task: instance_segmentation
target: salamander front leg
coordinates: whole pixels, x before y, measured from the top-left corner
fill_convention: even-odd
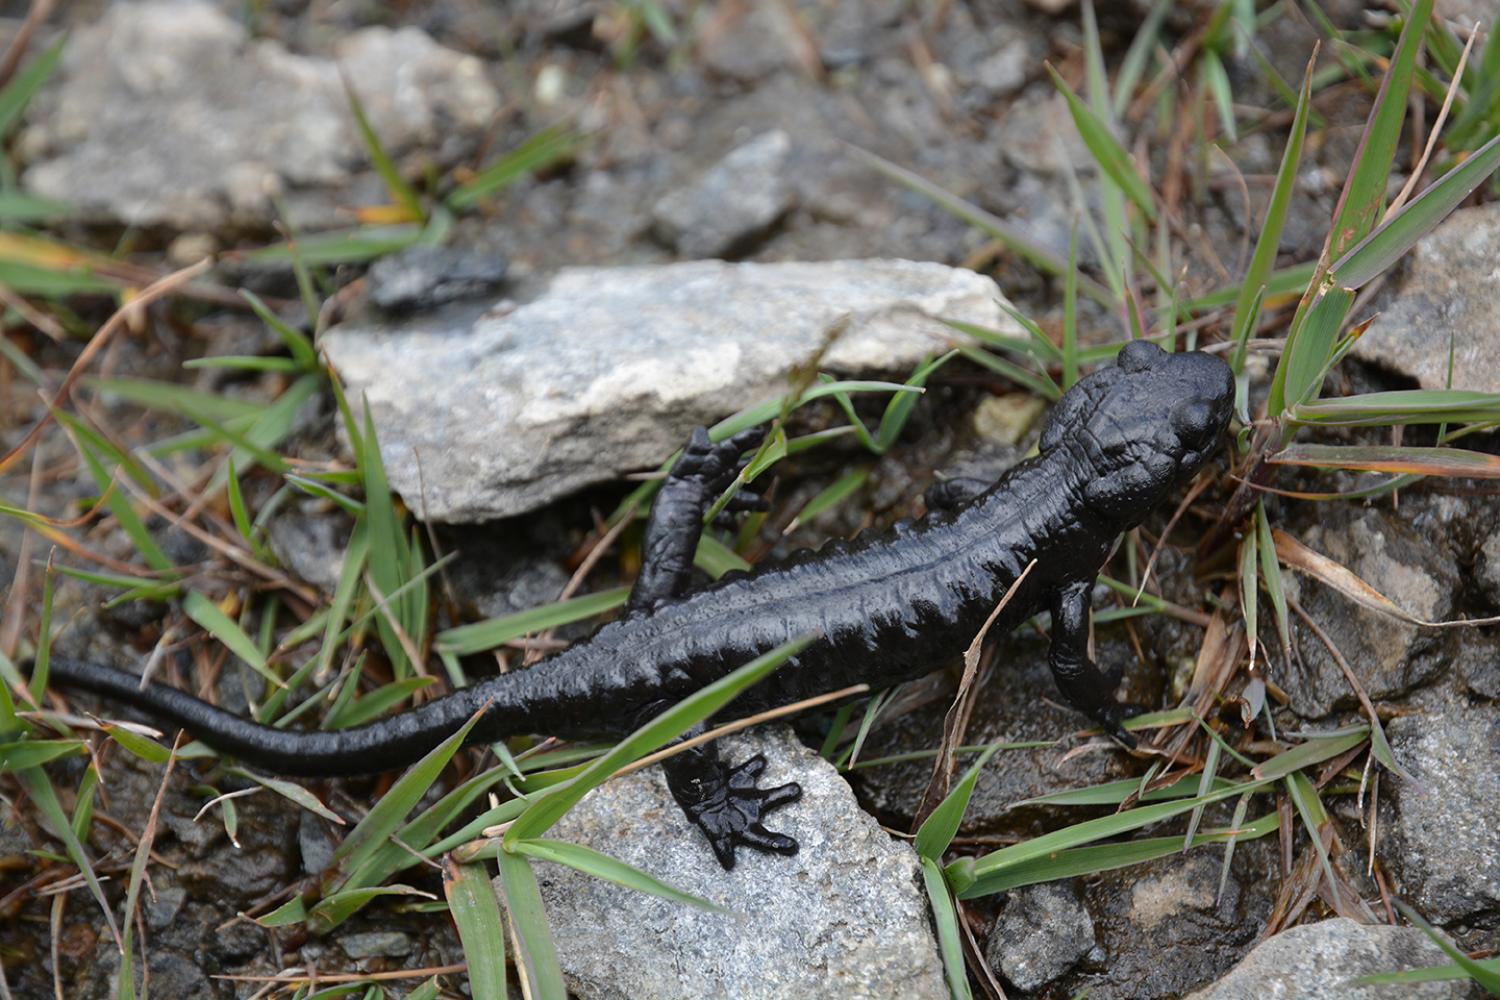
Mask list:
[[[690,821],[704,833],[721,865],[728,871],[735,867],[737,845],[788,856],[797,853],[799,845],[794,838],[767,830],[762,824],[764,817],[773,810],[799,799],[802,793],[801,785],[790,783],[767,789],[758,788],[755,782],[767,764],[760,754],[732,768],[722,760],[714,743],[691,748],[662,762],[670,792]],[[701,725],[686,735],[690,737],[703,729]]]
[[[1088,654],[1087,648],[1090,616],[1089,598],[1092,581],[1083,581],[1060,588],[1053,597],[1051,643],[1048,664],[1064,698],[1073,706],[1086,714],[1101,726],[1106,733],[1127,747],[1134,748],[1137,742],[1121,726],[1126,709],[1112,697],[1120,679],[1119,675],[1110,676],[1100,671]]]
[[[690,577],[705,512],[739,472],[741,453],[758,445],[765,433],[762,427],[751,428],[716,444],[711,441],[705,428],[697,427],[667,477],[653,505],[644,535],[642,566],[626,606],[632,611],[648,610],[682,595]],[[726,510],[765,509],[765,503],[758,495],[742,489],[730,501]]]

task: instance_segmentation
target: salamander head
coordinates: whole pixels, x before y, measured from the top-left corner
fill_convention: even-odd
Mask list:
[[[1193,479],[1217,448],[1233,411],[1234,383],[1230,368],[1222,359],[1200,352],[1169,353],[1147,341],[1136,339],[1121,349],[1116,367],[1100,370],[1081,380],[1062,398],[1043,430],[1039,449],[1044,452],[1065,443],[1070,451],[1093,466],[1083,489],[1085,503],[1123,529],[1136,525],[1175,488]]]

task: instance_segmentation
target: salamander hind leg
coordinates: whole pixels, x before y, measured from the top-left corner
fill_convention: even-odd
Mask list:
[[[736,766],[730,766],[721,760],[714,744],[706,744],[669,758],[663,762],[669,790],[689,820],[703,832],[720,864],[728,871],[736,866],[736,847],[743,846],[766,852],[790,856],[797,852],[799,845],[795,839],[766,829],[762,821],[772,811],[799,799],[802,793],[801,785],[790,783],[767,789],[758,788],[756,782],[766,765],[765,757],[757,755]]]
[[[682,595],[689,581],[705,511],[734,480],[741,467],[740,454],[758,445],[764,435],[764,428],[750,428],[718,443],[712,442],[705,427],[696,428],[653,503],[643,542],[642,568],[629,597],[628,606],[631,611],[648,610]],[[765,502],[756,494],[742,489],[728,502],[727,511],[765,509]]]

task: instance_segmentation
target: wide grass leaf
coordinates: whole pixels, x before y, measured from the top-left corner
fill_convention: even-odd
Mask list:
[[[1086,146],[1104,172],[1150,221],[1156,221],[1157,213],[1151,189],[1139,174],[1129,154],[1116,138],[1106,122],[1075,93],[1049,63],[1046,67],[1054,85],[1067,101],[1073,120]]]
[[[503,916],[492,884],[484,864],[459,865],[450,859],[444,863],[444,891],[457,928],[467,964],[471,996],[478,1000],[506,1000],[507,995]]]
[[[1500,166],[1500,135],[1496,135],[1461,164],[1424,190],[1420,195],[1383,223],[1332,265],[1332,272],[1341,287],[1357,289],[1384,272],[1444,219]]]
[[[470,731],[482,716],[483,710],[477,712],[458,730],[427,754],[398,779],[334,851],[332,877],[329,882],[335,883],[348,873],[357,869],[401,827],[405,818],[435,783],[447,763],[464,743]]]
[[[1473,478],[1500,478],[1500,456],[1449,447],[1438,448],[1398,446],[1353,446],[1306,444],[1292,444],[1268,457],[1267,462],[1271,464],[1332,468],[1359,471]]]
[[[707,910],[726,913],[730,911],[710,901],[680,890],[629,864],[584,846],[553,839],[536,838],[517,841],[513,849],[515,853],[536,859],[564,865],[591,876],[631,889]]]
[[[972,995],[968,985],[958,913],[938,862],[932,858],[924,856],[920,858],[923,882],[933,913],[937,931],[939,945],[952,1000],[968,1000]]]
[[[610,589],[483,621],[446,630],[435,636],[434,645],[438,650],[464,656],[495,648],[510,640],[598,615],[623,605],[629,593],[629,587],[617,587]]]
[[[512,825],[505,838],[507,850],[520,840],[537,837],[550,828],[587,793],[611,777],[619,768],[665,745],[699,722],[715,714],[735,698],[807,647],[817,637],[807,636],[794,639],[758,657],[660,713],[595,761],[573,780],[541,794]]]
[[[1182,853],[1185,844],[1182,836],[1166,836],[1062,850],[1050,855],[1010,867],[974,883],[961,894],[960,898],[968,899],[1008,891],[1028,885],[1109,871]],[[1236,843],[1265,836],[1279,829],[1279,816],[1273,812],[1246,825],[1199,832],[1192,839],[1192,847],[1216,843]]]
[[[915,837],[914,847],[921,858],[939,861],[950,844],[960,825],[967,809],[981,770],[999,747],[992,746],[980,755],[949,793],[928,816],[920,826]]]
[[[531,1000],[566,1000],[567,995],[536,877],[526,858],[502,850],[498,856],[500,876],[508,912],[520,949],[518,966],[525,979],[525,995]]]

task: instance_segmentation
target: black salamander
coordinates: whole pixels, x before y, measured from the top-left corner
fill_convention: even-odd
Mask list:
[[[250,722],[166,685],[139,686],[137,675],[55,657],[49,672],[55,686],[90,691],[137,708],[164,724],[182,727],[220,752],[286,776],[343,776],[387,770],[413,763],[488,703],[489,707],[468,738],[472,744],[530,732],[577,739],[619,738],[652,714],[790,639],[816,633],[819,638],[733,704],[735,714],[746,714],[859,683],[879,688],[921,675],[961,656],[1007,589],[1033,560],[1037,562],[993,627],[997,636],[1044,610],[1052,614],[1050,666],[1063,697],[1118,739],[1129,742],[1113,692],[1120,678],[1103,674],[1087,655],[1091,588],[1119,535],[1140,523],[1169,493],[1196,475],[1216,448],[1231,416],[1234,382],[1224,361],[1204,353],[1169,353],[1139,340],[1121,349],[1117,365],[1090,374],[1065,394],[1045,422],[1037,453],[993,483],[950,479],[929,495],[934,512],[924,520],[793,556],[688,592],[692,558],[705,509],[734,476],[740,455],[756,438],[745,433],[715,446],[700,428],[665,482],[647,524],[644,565],[624,615],[581,642],[524,670],[495,677],[398,715],[342,731],[287,731]],[[734,865],[736,845],[791,855],[797,842],[762,826],[765,814],[801,796],[796,784],[760,790],[761,757],[730,767],[710,742],[665,761],[669,789],[727,869]]]

